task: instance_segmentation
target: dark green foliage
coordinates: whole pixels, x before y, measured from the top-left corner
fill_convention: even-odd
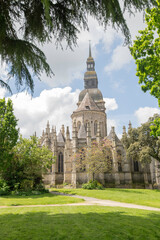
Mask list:
[[[4,171],[7,172],[11,162],[13,155],[12,150],[15,145],[16,145],[18,138],[19,132],[17,128],[17,121],[14,115],[13,110],[12,102],[9,98],[8,102],[5,101],[5,99],[0,99],[0,176],[3,176]]]
[[[137,36],[132,48],[131,46],[130,50],[132,55],[135,60],[137,67],[137,72],[136,74],[139,78],[139,84],[143,84],[142,85],[141,87],[144,92],[149,91],[151,95],[152,95],[158,99],[159,105],[160,107],[160,60],[159,62],[160,56],[160,1],[158,0],[157,1],[157,5],[155,8],[146,11],[145,20],[147,27],[143,30],[139,31],[140,35],[141,36]]]
[[[89,181],[89,182],[82,185],[82,188],[85,189],[91,190],[94,189],[102,190],[105,188],[101,185],[103,184],[101,184],[96,180],[92,181]]]
[[[157,98],[159,106],[160,108],[160,0],[157,0],[157,6],[152,9],[146,11],[145,19],[146,25],[147,25],[145,29],[139,31],[140,35],[141,36],[137,36],[135,41],[134,42],[133,47],[130,48],[131,53],[134,59],[137,66],[137,71],[136,75],[138,76],[139,80],[138,84],[141,84],[141,89],[145,92],[149,91],[151,95]],[[160,118],[157,118],[154,122],[151,128],[152,132],[150,133],[155,136],[160,136]]]
[[[127,43],[129,42],[130,36],[129,30],[123,15],[124,11],[129,11],[131,15],[134,11],[140,11],[146,8],[149,8],[153,5],[155,5],[155,0],[141,0],[137,1],[125,0],[123,2],[123,7],[121,7],[118,0],[97,0],[93,1],[89,0],[76,1],[70,0],[55,1],[49,0],[11,0],[7,1],[3,0],[0,3],[0,21],[1,25],[0,30],[0,53],[2,60],[9,64],[10,68],[9,77],[15,80],[18,91],[22,85],[33,92],[34,88],[33,75],[37,75],[38,79],[43,71],[49,76],[52,76],[52,71],[46,61],[46,58],[42,51],[37,47],[39,44],[43,44],[53,39],[58,46],[64,39],[69,47],[76,43],[77,35],[81,29],[88,29],[87,20],[89,14],[98,20],[99,24],[103,24],[104,28],[110,23],[115,29],[121,29],[125,37]],[[0,81],[0,85],[10,90],[8,84],[1,79]]]
[[[44,186],[40,185],[42,186],[41,189],[35,190],[28,189],[28,192],[26,189],[26,191],[22,189],[23,190],[14,190],[8,193],[11,195],[14,196],[28,196],[39,195],[47,193],[49,193],[49,190],[45,189]]]
[[[127,155],[129,159],[130,158],[138,160],[144,165],[151,162],[152,158],[157,159],[155,160],[160,161],[160,139],[156,136],[154,136],[150,134],[151,132],[150,126],[153,121],[157,118],[157,115],[154,115],[154,117],[150,118],[149,119],[146,123],[142,124],[141,127],[136,128],[132,128],[125,134],[123,134],[122,139],[122,141],[127,151]]]
[[[0,180],[0,196],[4,195],[8,195],[9,193],[9,189],[10,189],[5,180],[1,179]]]
[[[35,190],[43,190],[43,188],[42,175],[47,172],[50,168],[52,164],[54,159],[53,154],[48,148],[44,147],[40,147],[38,139],[35,137],[31,137],[30,139],[26,139],[21,137],[20,138],[13,150],[13,157],[7,170],[3,173],[3,177],[7,182],[11,189],[19,191],[20,189],[27,192],[34,189]]]
[[[151,133],[149,133],[155,137],[160,136],[160,118],[158,117],[152,122],[151,123],[151,127],[150,125]]]

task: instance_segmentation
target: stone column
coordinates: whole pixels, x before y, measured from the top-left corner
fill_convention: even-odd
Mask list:
[[[75,120],[73,124],[72,138],[73,150],[73,154],[74,154],[76,153],[78,148],[77,149],[78,144],[77,129]],[[77,188],[76,187],[76,160],[75,158],[72,162],[72,183],[73,187]]]

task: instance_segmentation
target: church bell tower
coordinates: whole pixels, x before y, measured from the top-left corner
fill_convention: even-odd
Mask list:
[[[99,129],[98,135],[103,138],[108,135],[107,134],[107,120],[105,110],[105,103],[101,92],[98,88],[98,80],[97,75],[95,69],[95,62],[92,56],[91,51],[91,46],[89,43],[89,57],[88,57],[86,62],[87,66],[87,70],[84,75],[84,90],[81,91],[79,95],[78,107],[73,113],[71,116],[72,120],[72,126],[76,124],[78,135],[81,139],[82,137],[86,137],[85,131],[87,134],[87,124],[91,125],[90,126],[91,132],[91,138],[94,139],[97,137],[97,129]],[[83,130],[83,135],[82,133]]]

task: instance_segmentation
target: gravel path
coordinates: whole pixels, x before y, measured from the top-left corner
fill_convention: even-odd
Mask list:
[[[76,206],[97,205],[102,206],[119,207],[130,208],[135,209],[139,209],[153,211],[160,211],[160,208],[156,208],[152,207],[139,205],[126,203],[119,202],[108,200],[103,200],[90,197],[81,196],[77,195],[66,194],[57,192],[50,192],[53,194],[67,196],[69,196],[77,198],[84,199],[84,202],[78,203],[61,204],[57,204],[41,205],[27,205],[9,206],[0,206],[0,208],[11,208],[19,207],[17,208],[30,207],[46,207],[63,206]]]
[[[77,195],[67,194],[56,192],[51,192],[51,193],[59,195],[69,196],[77,198],[80,198],[85,200],[84,204],[89,205],[99,205],[104,206],[121,207],[128,208],[141,209],[145,210],[160,211],[160,208],[151,207],[147,206],[132,204],[128,203],[124,203],[115,201],[107,200],[103,200],[90,197],[81,196]]]

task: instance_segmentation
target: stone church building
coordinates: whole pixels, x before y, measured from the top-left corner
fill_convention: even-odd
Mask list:
[[[72,156],[75,153],[80,149],[90,144],[94,139],[98,142],[105,137],[111,142],[112,148],[112,164],[113,168],[111,172],[106,172],[99,174],[97,174],[96,179],[100,182],[109,187],[121,186],[122,187],[151,187],[153,183],[160,184],[158,164],[154,159],[151,164],[144,170],[138,161],[129,159],[127,159],[125,150],[122,143],[118,138],[113,127],[111,129],[110,133],[107,135],[107,116],[105,112],[105,103],[101,92],[98,88],[98,80],[95,68],[95,63],[91,53],[91,49],[89,46],[89,56],[87,59],[87,70],[84,75],[84,90],[80,91],[77,107],[71,116],[72,122],[72,130],[71,130],[63,125],[58,135],[55,128],[50,129],[49,122],[47,124],[46,130],[42,132],[41,140],[41,144],[49,147],[57,158],[56,162],[44,177],[45,184],[53,186],[63,184],[70,184],[75,187],[88,181],[89,177],[86,171],[77,171],[75,161]],[[123,127],[123,134],[127,133],[125,127]],[[72,131],[72,139],[70,136],[70,131]],[[130,122],[129,124],[129,129],[132,127]]]

